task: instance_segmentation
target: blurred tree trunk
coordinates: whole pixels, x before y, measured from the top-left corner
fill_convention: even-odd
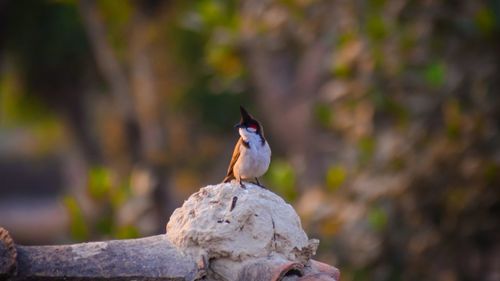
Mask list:
[[[88,36],[93,48],[96,61],[105,82],[109,87],[113,100],[113,104],[117,107],[120,123],[122,135],[114,138],[127,142],[122,148],[127,150],[117,155],[130,155],[125,166],[120,160],[114,162],[122,176],[129,175],[131,171],[138,170],[132,176],[140,174],[151,179],[144,184],[151,185],[138,187],[149,192],[147,196],[155,200],[155,207],[158,219],[168,216],[172,210],[172,204],[166,201],[169,199],[166,174],[167,170],[165,150],[166,136],[166,130],[162,123],[163,117],[161,113],[162,98],[157,92],[155,81],[153,63],[151,52],[153,40],[152,23],[154,16],[148,16],[148,7],[138,2],[133,10],[131,29],[126,40],[130,59],[127,65],[120,62],[108,39],[106,27],[100,15],[99,10],[95,0],[83,0],[78,3]],[[107,145],[115,146],[114,142]],[[125,68],[129,70],[127,75]]]
[[[104,80],[108,87],[121,120],[123,130],[120,131],[125,134],[118,139],[128,142],[128,146],[126,146],[131,153],[132,157],[130,161],[134,162],[138,160],[140,156],[140,136],[138,130],[138,123],[135,111],[134,112],[133,102],[129,85],[129,80],[124,70],[107,39],[107,33],[106,28],[100,16],[95,0],[80,0],[79,7],[83,20],[83,25],[86,31],[93,50],[97,65]]]
[[[129,40],[131,61],[130,65],[132,90],[136,108],[142,141],[141,145],[142,165],[139,169],[145,169],[145,172],[149,173],[153,180],[152,184],[153,196],[155,203],[155,207],[160,219],[169,216],[175,206],[168,188],[167,161],[169,157],[167,154],[167,134],[166,127],[163,121],[166,117],[162,113],[162,107],[164,104],[162,97],[158,92],[156,83],[154,61],[152,57],[155,53],[154,47],[155,33],[154,26],[156,22],[151,19],[155,17],[150,10],[155,8],[139,4],[133,18],[133,22]]]

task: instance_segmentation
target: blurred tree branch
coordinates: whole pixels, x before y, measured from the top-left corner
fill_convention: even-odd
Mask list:
[[[88,37],[93,49],[97,63],[102,75],[109,86],[112,94],[119,107],[120,110],[125,118],[129,119],[133,119],[133,103],[131,98],[128,80],[126,75],[112,48],[107,39],[107,33],[106,28],[100,15],[95,0],[79,0],[78,5]]]
[[[195,263],[189,258],[183,255],[172,245],[166,239],[165,235],[154,236],[138,239],[105,241],[68,245],[42,246],[26,246],[16,245],[5,230],[0,227],[0,279],[17,280],[35,279],[40,280],[71,280],[94,279],[119,280],[193,280],[197,271]]]
[[[191,256],[184,254],[167,240],[166,234],[136,239],[102,241],[68,245],[38,246],[28,246],[16,245],[6,230],[0,226],[0,280],[61,280],[82,280],[93,279],[104,280],[184,280],[188,281],[201,280],[220,280],[217,277],[213,278],[209,264],[197,264]],[[338,281],[340,277],[339,270],[329,265],[311,259],[306,266],[299,262],[276,260],[268,257],[248,258],[239,263],[230,262],[231,266],[237,266],[240,281],[266,281],[295,280],[308,281],[313,280]]]

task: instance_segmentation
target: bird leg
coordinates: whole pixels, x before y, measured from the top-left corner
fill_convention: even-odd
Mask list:
[[[239,179],[239,183],[241,188],[246,188],[245,184],[242,182],[242,179],[240,175]]]
[[[256,183],[256,184],[262,188],[267,189],[265,186],[261,185],[257,177],[255,177]]]

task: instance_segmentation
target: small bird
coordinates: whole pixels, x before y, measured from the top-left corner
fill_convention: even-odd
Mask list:
[[[259,122],[252,117],[241,105],[240,107],[241,119],[239,123],[234,126],[239,130],[240,137],[235,146],[230,164],[226,176],[223,181],[225,183],[234,179],[238,180],[241,187],[246,188],[242,181],[245,180],[255,179],[257,184],[262,187],[258,179],[261,176],[267,171],[270,163],[271,155],[271,150],[268,143],[264,137],[263,129]]]

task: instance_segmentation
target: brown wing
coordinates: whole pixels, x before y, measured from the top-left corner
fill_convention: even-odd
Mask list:
[[[240,137],[234,149],[233,153],[232,158],[229,165],[226,176],[223,181],[225,183],[230,181],[235,178],[233,171],[234,166],[240,155],[240,148],[242,144],[242,138]]]

